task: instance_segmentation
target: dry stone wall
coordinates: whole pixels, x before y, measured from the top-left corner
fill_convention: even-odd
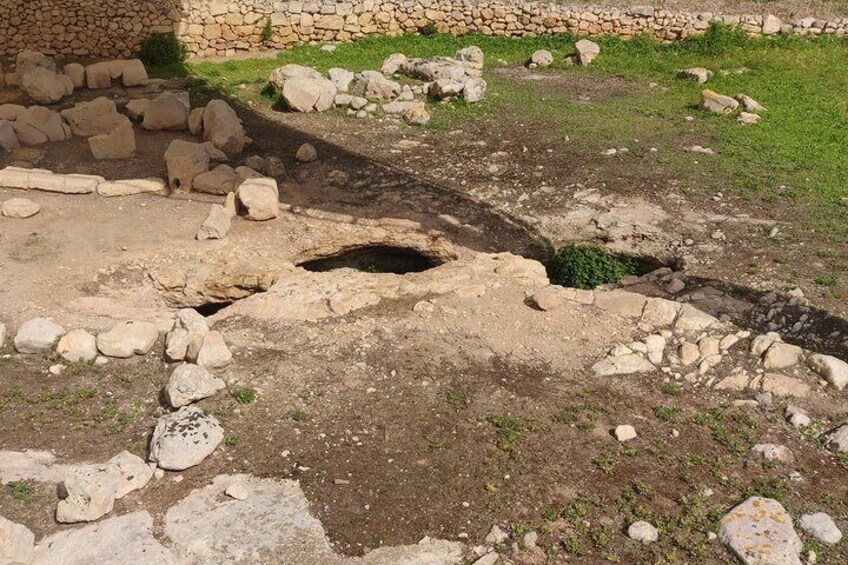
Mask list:
[[[848,30],[848,18],[829,21],[811,18],[787,23],[768,15],[720,15],[709,13],[673,12],[641,6],[624,9],[596,7],[576,8],[554,3],[511,0],[365,0],[358,1],[306,0],[4,0],[0,4],[0,55],[12,55],[25,48],[40,50],[44,53],[94,57],[125,57],[131,55],[145,37],[155,31],[175,32],[186,44],[192,57],[232,56],[242,52],[281,48],[304,42],[338,42],[355,40],[370,35],[391,35],[415,32],[426,26],[456,34],[476,32],[488,35],[527,36],[568,32],[589,36],[612,34],[625,38],[646,34],[663,41],[677,40],[704,31],[713,20],[740,27],[752,35],[773,35],[778,33],[817,34],[845,34]],[[270,40],[262,31],[270,25]]]

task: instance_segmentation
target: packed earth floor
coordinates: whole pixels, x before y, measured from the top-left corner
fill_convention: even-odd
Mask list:
[[[51,108],[65,108],[106,95],[119,106],[164,92],[188,92],[192,109],[224,98],[241,120],[250,143],[228,163],[235,167],[254,155],[276,159],[280,216],[262,222],[235,217],[227,237],[197,241],[198,228],[223,195],[164,190],[113,198],[0,188],[0,202],[26,196],[41,210],[27,219],[0,218],[0,360],[0,554],[15,539],[7,523],[24,524],[34,535],[36,563],[50,563],[51,547],[84,563],[107,556],[105,547],[72,532],[86,528],[167,563],[709,563],[754,562],[759,550],[764,563],[845,563],[848,549],[833,533],[848,527],[848,408],[842,388],[848,384],[846,306],[848,155],[844,152],[848,42],[835,38],[756,41],[716,28],[703,38],[668,46],[605,39],[590,66],[565,64],[577,38],[506,39],[438,36],[372,39],[331,49],[309,45],[264,58],[151,67],[147,86],[77,91]],[[449,57],[470,44],[483,49],[486,96],[481,102],[426,102],[430,122],[416,127],[383,112],[289,112],[267,87],[270,72],[290,62],[318,69],[379,70],[387,56]],[[136,129],[136,153],[125,160],[95,160],[85,137],[0,154],[0,168],[12,165],[115,179],[169,178],[163,156],[173,140],[198,141],[190,132]],[[78,465],[105,463],[125,450],[153,464],[146,485],[118,499],[104,518],[64,520],[56,486]],[[575,242],[599,245],[635,267],[630,275],[592,290],[550,285],[545,267],[558,249]],[[219,443],[198,465],[168,468],[150,446],[161,421],[198,406]],[[52,344],[26,352],[18,331],[35,317],[96,338],[92,360],[71,362]],[[174,374],[192,346],[173,356],[176,340],[199,331],[209,372],[198,378],[209,388],[176,413]],[[767,108],[753,125],[699,108],[704,87],[729,95],[746,94]],[[676,75],[690,66],[712,72],[705,86]],[[19,89],[0,89],[0,103],[32,105]],[[553,65],[528,68],[532,53],[549,49]],[[761,506],[773,524],[751,518]]]

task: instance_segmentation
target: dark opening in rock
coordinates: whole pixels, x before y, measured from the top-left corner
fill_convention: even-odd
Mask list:
[[[225,301],[223,302],[211,302],[207,303],[194,307],[195,310],[203,316],[206,317],[212,316],[221,310],[233,304],[233,301]]]
[[[444,262],[436,257],[428,255],[414,248],[385,246],[376,245],[359,247],[346,250],[334,255],[318,258],[303,262],[297,265],[308,271],[315,272],[324,272],[344,268],[352,268],[363,272],[403,274],[425,271],[440,265]]]

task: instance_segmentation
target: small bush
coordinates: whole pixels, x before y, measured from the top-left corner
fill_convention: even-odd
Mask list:
[[[602,284],[616,283],[626,276],[636,272],[635,266],[632,262],[616,258],[608,252],[596,246],[571,244],[560,248],[556,254],[550,261],[547,267],[548,275],[552,283],[568,287],[590,290]]]
[[[260,36],[261,41],[266,43],[272,40],[273,36],[273,30],[270,18],[266,18],[265,23],[261,31]]]
[[[146,66],[164,66],[182,63],[185,61],[187,52],[185,44],[174,35],[172,34],[153,33],[144,40],[139,48],[138,56]]]
[[[257,393],[256,390],[249,388],[245,388],[237,391],[233,393],[233,396],[238,403],[243,404],[249,404],[255,401],[257,397]]]
[[[435,35],[439,32],[434,24],[427,24],[418,28],[419,34],[423,36],[430,36]]]

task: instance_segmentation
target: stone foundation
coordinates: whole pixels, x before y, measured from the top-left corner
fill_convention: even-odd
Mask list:
[[[0,5],[0,56],[10,56],[25,48],[39,50],[47,54],[98,58],[131,56],[145,37],[154,32],[174,32],[185,42],[192,58],[231,56],[241,53],[284,48],[297,43],[351,41],[370,35],[393,35],[416,32],[426,26],[457,35],[471,32],[519,37],[568,32],[588,36],[610,34],[625,38],[646,34],[660,41],[673,41],[703,32],[713,20],[739,27],[753,35],[788,33],[809,35],[830,34],[844,35],[848,29],[848,18],[828,21],[812,18],[787,23],[768,15],[719,15],[708,13],[671,12],[646,6],[623,9],[598,7],[578,8],[552,3],[511,0],[365,0],[354,2],[327,0],[238,0],[4,0]],[[269,25],[271,38],[263,41],[263,29]]]

